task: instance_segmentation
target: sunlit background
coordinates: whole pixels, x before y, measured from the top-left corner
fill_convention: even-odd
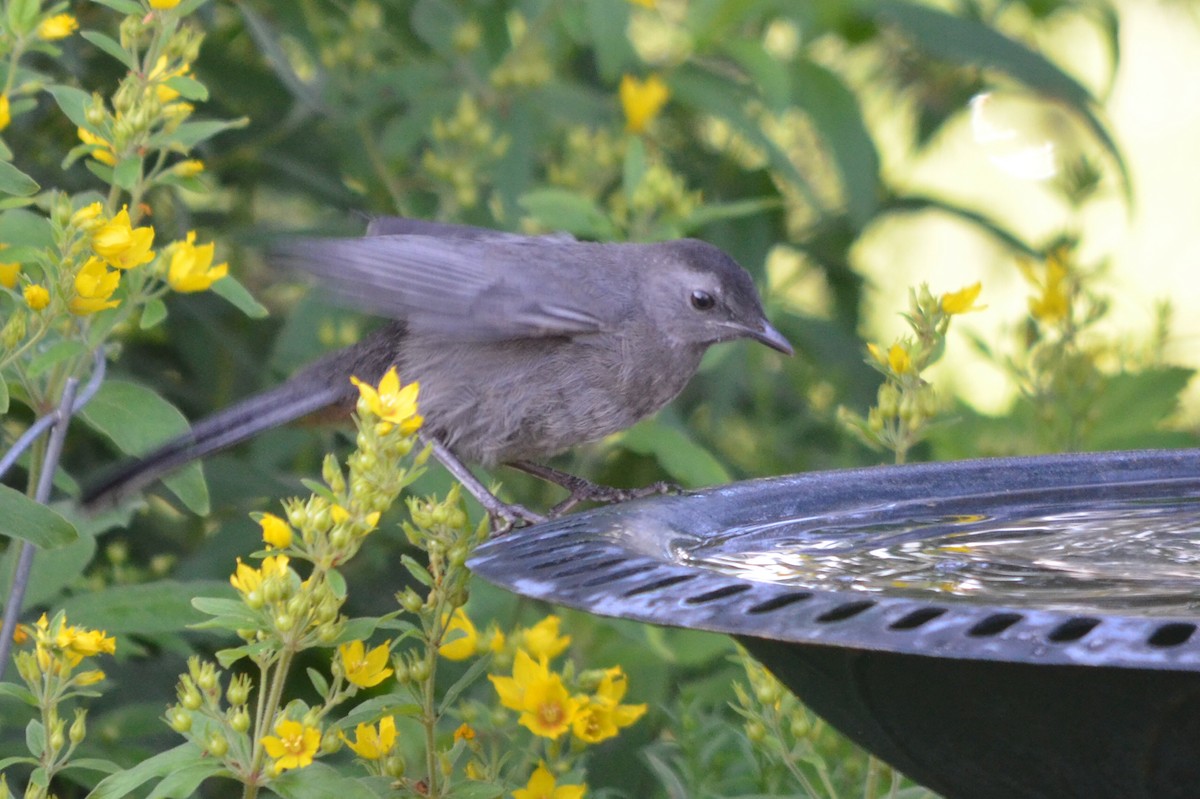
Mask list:
[[[1120,63],[1104,109],[1133,177],[1133,207],[1128,208],[1110,177],[1107,199],[1085,207],[1082,248],[1090,264],[1111,259],[1111,273],[1105,282],[1114,300],[1106,328],[1138,340],[1153,333],[1157,303],[1168,299],[1175,310],[1166,354],[1173,363],[1200,367],[1200,239],[1195,232],[1200,213],[1200,159],[1196,155],[1200,122],[1200,82],[1188,78],[1200,69],[1200,23],[1194,9],[1181,4],[1129,1],[1118,4],[1122,21]],[[1091,153],[1097,149],[1075,121],[1059,109],[1018,90],[993,93],[962,116],[917,163],[894,162],[902,184],[937,191],[988,212],[1036,244],[1056,235],[1069,220],[1048,189],[1043,168],[1081,150]],[[1022,312],[1027,291],[1011,255],[961,223],[931,214],[892,218],[872,231],[860,245],[856,257],[870,276],[868,333],[884,339],[903,333],[907,288],[926,281],[938,292],[982,279],[988,310],[964,319],[964,326],[993,341],[1012,333],[1003,326]],[[1110,66],[1097,28],[1077,19],[1058,30],[1044,51],[1103,99]],[[995,367],[980,360],[962,337],[953,342],[940,374],[981,410],[1000,411],[1011,397],[1011,384]],[[1192,420],[1200,410],[1200,392],[1192,385],[1183,416]]]

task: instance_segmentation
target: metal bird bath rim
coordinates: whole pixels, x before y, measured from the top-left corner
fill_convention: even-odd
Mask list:
[[[477,550],[468,565],[483,578],[519,593],[602,615],[733,634],[820,714],[856,741],[944,796],[965,799],[1184,798],[1200,794],[1200,613],[1150,615],[1113,608],[1044,608],[1026,604],[985,604],[957,599],[767,583],[688,562],[687,551],[724,538],[730,530],[754,530],[769,544],[772,532],[808,518],[909,517],[926,513],[987,515],[994,508],[1062,502],[1076,507],[1118,496],[1140,502],[1170,497],[1200,498],[1200,450],[1087,453],[866,468],[758,479],[679,495],[650,498],[572,515],[489,541]],[[1200,538],[1199,501],[1194,509]]]

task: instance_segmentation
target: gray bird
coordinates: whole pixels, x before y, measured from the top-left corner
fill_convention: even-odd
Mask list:
[[[198,458],[329,406],[353,407],[358,394],[349,377],[375,384],[393,364],[404,382],[419,381],[423,434],[437,456],[492,514],[508,522],[540,520],[540,515],[499,501],[463,466],[462,461],[493,467],[504,463],[568,487],[572,495],[564,506],[583,499],[623,499],[631,493],[603,487],[536,463],[570,448],[623,430],[669,403],[693,376],[707,348],[721,342],[750,337],[790,356],[793,347],[765,318],[760,299],[748,273],[720,249],[694,238],[649,244],[580,242],[567,235],[525,236],[473,227],[385,217],[372,222],[365,237],[354,239],[299,239],[274,248],[270,256],[278,265],[310,273],[333,300],[392,320],[358,343],[319,359],[276,388],[248,398],[197,423],[189,433],[114,471],[84,493],[84,505],[95,506],[119,498]]]

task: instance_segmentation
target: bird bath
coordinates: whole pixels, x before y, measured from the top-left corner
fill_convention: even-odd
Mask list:
[[[750,481],[677,496],[657,497],[583,512],[492,540],[478,549],[469,564],[481,576],[517,593],[604,615],[731,634],[820,715],[856,742],[948,799],[1183,799],[1200,796],[1200,489],[1200,450],[1109,453],[984,460],[812,473]]]

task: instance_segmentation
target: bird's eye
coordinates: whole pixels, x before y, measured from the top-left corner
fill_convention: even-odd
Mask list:
[[[690,296],[691,305],[696,309],[702,311],[706,311],[712,309],[715,304],[715,300],[711,293],[701,290],[694,290]]]

